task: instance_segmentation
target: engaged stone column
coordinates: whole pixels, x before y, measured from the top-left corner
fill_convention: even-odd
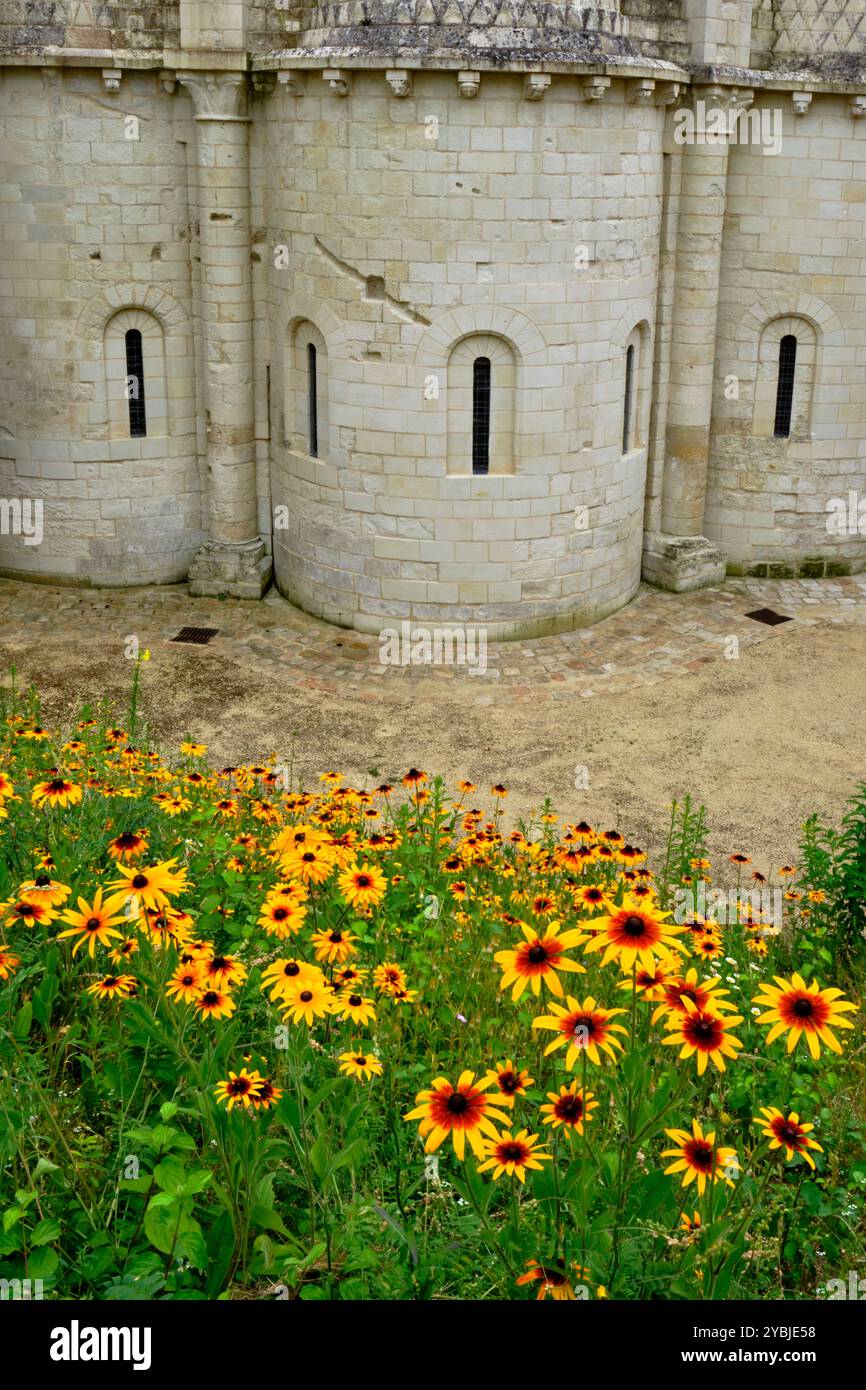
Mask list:
[[[244,73],[180,72],[177,77],[193,98],[197,136],[201,262],[201,304],[207,443],[209,538],[189,568],[190,591],[196,595],[229,594],[236,597],[259,598],[269,580],[271,565],[258,530],[256,499],[252,303],[251,299],[247,79]]]
[[[680,591],[719,581],[725,574],[725,554],[702,535],[709,455],[719,289],[729,143],[722,127],[734,113],[738,90],[699,86],[694,92],[694,109],[674,115],[675,147],[682,151],[679,217],[676,245],[676,267],[660,533],[650,533],[645,538],[644,578],[665,588]]]

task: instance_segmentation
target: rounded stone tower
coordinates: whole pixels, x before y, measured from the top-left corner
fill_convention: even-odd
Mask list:
[[[394,618],[484,624],[494,636],[539,633],[591,622],[627,602],[640,579],[661,203],[665,106],[675,88],[672,65],[640,58],[618,10],[491,0],[486,5],[420,0],[351,0],[313,8],[289,53],[261,133],[265,221],[275,254],[269,271],[273,503],[286,523],[274,530],[275,582],[292,602],[333,621],[375,631]]]

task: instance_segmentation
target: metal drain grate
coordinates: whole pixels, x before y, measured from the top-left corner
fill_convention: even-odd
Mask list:
[[[173,638],[169,640],[173,642],[200,645],[206,645],[218,634],[219,629],[186,626]]]
[[[769,608],[763,608],[747,613],[745,616],[758,622],[771,626],[780,624],[793,620],[790,616],[782,615]]]

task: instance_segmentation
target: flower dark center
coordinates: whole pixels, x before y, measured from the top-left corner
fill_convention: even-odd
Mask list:
[[[358,995],[350,995],[348,1002],[351,1007],[355,1008],[359,1007],[362,1003],[362,997]]]
[[[148,885],[148,880],[146,875],[139,873],[134,876],[132,883],[133,888],[140,889],[146,888]]]
[[[642,918],[634,914],[630,914],[623,923],[622,929],[625,934],[631,937],[639,937],[645,934],[646,928],[646,923]]]
[[[801,1018],[810,1018],[813,1012],[813,1005],[810,999],[800,997],[795,1003],[792,1011],[795,1016]]]
[[[102,924],[100,918],[92,917],[87,920],[86,927],[89,930],[97,930]]]
[[[455,1091],[448,1099],[447,1104],[447,1108],[450,1113],[456,1115],[465,1113],[469,1106],[469,1099],[463,1094]]]
[[[529,948],[527,952],[527,959],[533,964],[540,964],[546,960],[548,955],[546,948],[542,944],[538,943]]]
[[[300,995],[301,1002],[307,1003],[311,1001],[314,997],[312,992],[308,990],[303,990]]]

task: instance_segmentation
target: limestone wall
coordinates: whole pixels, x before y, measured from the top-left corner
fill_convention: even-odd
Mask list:
[[[738,144],[731,148],[720,304],[706,533],[727,549],[730,567],[752,573],[833,573],[866,568],[866,536],[827,534],[827,502],[856,489],[862,497],[866,472],[866,130],[850,113],[850,98],[816,94],[804,116],[795,116],[787,93],[766,94],[757,105],[783,109],[783,147],[778,157],[762,153],[760,147]],[[779,331],[798,337],[798,371],[793,427],[789,438],[773,438]],[[725,399],[725,382],[735,376],[739,399]],[[763,367],[758,356],[764,329],[769,332]]]
[[[168,97],[155,73],[125,73],[119,93],[107,92],[98,70],[7,68],[0,86],[0,151],[4,192],[0,220],[0,496],[41,498],[44,503],[44,541],[28,546],[20,535],[0,535],[0,569],[21,574],[89,583],[139,583],[183,578],[202,537],[195,392],[191,235],[196,220],[188,189],[187,144],[193,132],[185,100]],[[143,331],[147,437],[130,438],[124,362],[117,354],[128,327]]]
[[[393,617],[487,622],[491,631],[529,631],[590,621],[628,601],[639,583],[646,452],[641,446],[622,453],[622,403],[627,339],[643,323],[639,440],[645,442],[649,409],[648,379],[656,286],[663,113],[652,104],[626,103],[626,85],[614,83],[603,101],[582,101],[577,79],[555,79],[542,102],[525,100],[521,76],[484,73],[477,97],[461,99],[454,73],[416,73],[412,96],[397,99],[380,73],[354,73],[348,97],[333,96],[319,73],[310,73],[295,97],[282,86],[268,104],[264,176],[269,233],[272,502],[287,513],[288,527],[274,530],[275,577],[283,592],[313,613],[375,631]],[[468,335],[490,335],[514,355],[513,446],[499,451],[490,476],[472,476],[467,437],[449,423],[449,411],[466,405],[470,366],[449,371],[449,353]],[[298,320],[313,324],[327,353],[328,422],[316,459],[304,450],[304,397],[293,380],[292,334]],[[288,246],[288,268],[274,268],[273,251]],[[575,507],[587,507],[586,529],[576,529]]]

